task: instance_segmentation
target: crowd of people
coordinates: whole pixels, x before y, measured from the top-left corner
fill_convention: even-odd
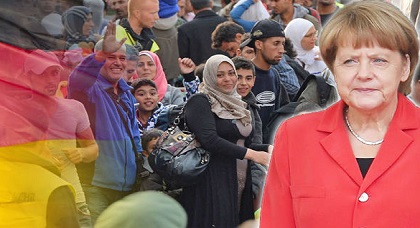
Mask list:
[[[5,101],[0,104],[0,174],[2,181],[0,188],[0,226],[11,227],[257,227],[418,227],[417,187],[420,183],[416,180],[420,124],[420,70],[418,66],[419,40],[414,23],[419,21],[412,15],[419,3],[415,0],[408,11],[398,1],[274,0],[221,0],[217,5],[211,0],[16,0],[8,3],[0,2],[0,47],[0,92]],[[183,122],[211,157],[208,167],[196,184],[174,189],[154,171],[148,160],[159,138],[172,125],[171,112],[181,107],[184,111]]]

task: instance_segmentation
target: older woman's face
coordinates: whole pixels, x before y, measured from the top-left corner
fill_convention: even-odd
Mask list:
[[[402,56],[398,51],[394,51],[381,47],[376,43],[370,47],[364,46],[360,48],[356,48],[349,42],[347,45],[338,47],[337,54],[333,66],[334,77],[338,87],[339,94],[344,101],[351,107],[367,111],[371,110],[380,109],[392,104],[396,105],[398,89],[399,83],[408,79],[410,68],[410,64],[409,57]]]
[[[301,45],[304,50],[308,51],[312,50],[315,46],[315,45],[317,38],[318,33],[317,32],[315,28],[316,27],[311,27],[308,31],[303,37],[301,41]]]
[[[145,55],[140,55],[139,60],[139,62],[137,68],[137,73],[140,79],[141,78],[146,78],[152,80],[153,80],[156,75],[156,72],[157,68],[155,64],[151,58],[149,56]]]
[[[217,85],[220,90],[224,93],[229,94],[234,90],[237,82],[237,76],[236,76],[234,68],[230,64],[226,62],[222,62],[219,66],[217,72]]]

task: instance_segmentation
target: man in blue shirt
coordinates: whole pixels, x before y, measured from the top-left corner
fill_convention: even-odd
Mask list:
[[[122,198],[130,193],[135,182],[136,176],[136,155],[142,151],[139,130],[137,126],[134,107],[135,99],[130,92],[131,87],[123,80],[126,66],[126,48],[123,44],[125,40],[117,41],[115,37],[115,24],[109,22],[103,41],[99,41],[95,47],[95,53],[88,56],[81,62],[71,74],[69,80],[69,97],[76,99],[83,103],[88,113],[92,127],[99,149],[99,156],[95,162],[78,167],[80,177],[92,217],[93,223],[101,212],[114,202]]]

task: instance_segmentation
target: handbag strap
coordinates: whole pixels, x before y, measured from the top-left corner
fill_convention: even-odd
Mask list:
[[[182,104],[184,105],[181,109],[181,110],[177,116],[175,118],[172,124],[172,125],[174,128],[179,125],[179,124],[181,121],[181,115],[184,114],[185,110],[185,107],[186,103]],[[186,119],[184,116],[184,124],[185,126],[183,127],[186,127],[186,123],[185,119]]]
[[[127,113],[128,109],[123,102],[120,102],[120,97],[112,91],[109,89],[108,88],[107,92],[113,102],[124,125],[128,135],[129,135],[131,143],[132,143],[133,151],[135,155],[136,158],[140,157],[138,155],[137,148],[134,142],[134,139],[129,128],[127,120],[122,113],[121,108],[125,111],[126,111]]]
[[[183,129],[187,131],[189,131],[187,124],[187,120],[185,116],[185,110],[186,110],[185,108],[187,104],[186,102],[185,102],[182,107],[180,112],[179,113],[175,118],[171,126],[173,129],[179,125],[181,121],[181,117],[184,113],[184,120],[183,125],[184,123],[184,127]],[[208,100],[210,103],[210,99],[208,95],[206,94],[204,94]]]

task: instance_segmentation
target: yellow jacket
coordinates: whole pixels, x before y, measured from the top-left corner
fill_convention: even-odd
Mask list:
[[[125,42],[125,44],[128,44],[133,46],[136,47],[136,43],[137,43],[134,39],[125,29],[125,28],[120,25],[117,25],[116,28],[116,37],[119,41],[120,40],[124,38],[127,38]],[[160,49],[158,45],[155,40],[152,39],[152,45],[150,51],[155,53],[156,52]]]
[[[74,195],[74,191],[70,184],[61,179],[57,174],[57,169],[53,172],[54,167],[51,163],[32,153],[18,150],[14,146],[7,149],[3,146],[0,151],[0,227],[46,227],[47,206],[50,195],[56,189],[63,186],[69,187]],[[62,199],[67,201],[69,199]]]

